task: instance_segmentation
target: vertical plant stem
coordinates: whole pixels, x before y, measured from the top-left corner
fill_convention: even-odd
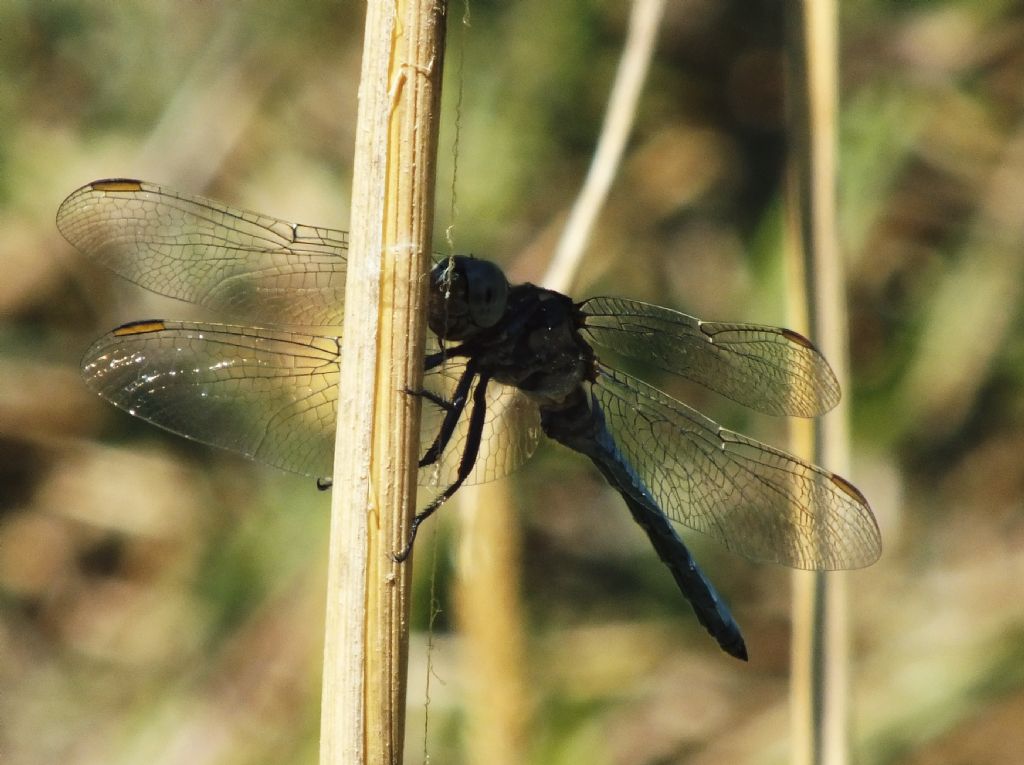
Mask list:
[[[634,0],[627,37],[609,100],[594,156],[585,181],[574,204],[552,261],[542,282],[543,286],[559,291],[567,291],[578,268],[598,215],[606,200],[612,182],[620,166],[624,149],[634,123],[637,107],[653,54],[666,0]]]
[[[412,560],[396,564],[392,555],[404,547],[415,502],[419,399],[403,391],[421,387],[424,338],[425,280],[431,247],[438,112],[445,25],[445,4],[434,0],[371,0],[368,5],[357,122],[350,239],[333,491],[321,728],[320,764],[397,763],[402,759],[408,631],[408,591]]]
[[[462,663],[465,669],[466,762],[493,765],[515,765],[528,761],[530,721],[533,706],[527,672],[524,627],[524,611],[519,589],[521,531],[509,493],[509,482],[500,481],[463,488],[459,494],[460,537],[454,591],[459,631],[464,643]]]
[[[787,245],[789,318],[794,325],[805,330],[831,363],[843,388],[848,390],[846,312],[836,226],[837,142],[837,9],[834,0],[792,0],[787,6],[788,83],[787,88],[790,146],[788,177]],[[847,599],[843,573],[795,572],[794,577],[792,676],[793,763],[841,765],[849,760]],[[792,446],[795,452],[840,473],[848,473],[847,408],[843,402],[833,413],[814,422],[793,423]]]

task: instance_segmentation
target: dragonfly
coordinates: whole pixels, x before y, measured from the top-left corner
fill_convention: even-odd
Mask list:
[[[699,531],[746,558],[809,571],[867,567],[881,556],[881,535],[867,499],[848,480],[790,454],[727,429],[680,401],[609,363],[613,358],[642,363],[690,380],[762,413],[809,418],[831,410],[841,397],[835,374],[810,340],[790,329],[750,324],[708,322],[667,308],[617,297],[594,297],[581,302],[529,283],[511,285],[499,267],[486,260],[456,255],[436,263],[430,274],[427,324],[432,333],[424,361],[423,411],[419,482],[442,490],[412,522],[406,556],[419,525],[462,486],[505,476],[531,457],[543,435],[590,459],[639,524],[703,626],[725,652],[746,661],[747,649],[738,623],[681,538],[679,529]],[[344,230],[293,223],[134,179],[96,180],[73,192],[59,207],[56,226],[84,256],[152,292],[212,309],[237,324],[150,320],[124,324],[95,341],[82,359],[83,378],[96,393],[130,414],[184,437],[323,481],[332,468],[348,242]]]

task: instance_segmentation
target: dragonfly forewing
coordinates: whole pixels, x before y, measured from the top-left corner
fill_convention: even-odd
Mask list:
[[[812,417],[832,409],[839,402],[840,390],[834,374],[826,361],[809,340],[794,331],[770,326],[708,322],[660,306],[619,298],[599,297],[584,301],[581,306],[585,319],[584,335],[595,343],[623,356],[644,362],[694,381],[748,407],[768,414]]]
[[[273,217],[230,207],[212,200],[137,180],[116,179],[91,182],[70,194],[57,212],[57,225],[64,237],[87,257],[152,292],[209,307],[230,319],[264,325],[338,328],[342,326],[348,235],[343,231],[288,222]]]

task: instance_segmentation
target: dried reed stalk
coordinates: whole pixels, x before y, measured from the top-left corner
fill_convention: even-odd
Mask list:
[[[790,144],[787,216],[788,313],[790,325],[807,332],[830,361],[843,388],[848,390],[846,310],[836,224],[837,142],[837,8],[834,0],[806,0],[787,4],[787,43],[789,80],[787,90]],[[791,680],[793,763],[841,765],[849,760],[849,707],[847,601],[844,574],[835,572],[795,572],[793,579],[793,638]],[[843,402],[833,413],[814,422],[792,422],[791,436],[792,451],[842,474],[848,474],[847,408]]]
[[[424,342],[425,274],[429,270],[434,203],[434,178],[446,5],[438,0],[372,0],[368,5],[358,109],[346,297],[332,509],[321,729],[321,764],[400,763],[403,755],[405,689],[408,646],[408,591],[412,562],[396,563],[392,555],[404,547],[415,502],[419,400],[403,391],[421,387]]]

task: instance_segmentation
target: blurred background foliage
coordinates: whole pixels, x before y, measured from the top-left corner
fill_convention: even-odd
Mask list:
[[[156,298],[85,264],[57,234],[53,215],[66,194],[95,177],[140,177],[301,222],[346,225],[363,16],[363,3],[8,1],[0,5],[0,683],[0,755],[6,763],[315,763],[328,499],[309,483],[167,435],[116,411],[88,393],[78,376],[80,354],[98,334],[121,322],[145,317],[206,318],[194,307]],[[855,745],[861,763],[1017,763],[1024,749],[1024,324],[1021,309],[1024,262],[1024,5],[1004,1],[919,0],[897,4],[862,0],[841,7],[841,224],[851,318],[853,465],[850,477],[871,500],[883,531],[886,553],[874,568],[851,574]],[[734,607],[752,652],[749,666],[730,660],[705,636],[616,498],[581,460],[557,449],[545,449],[512,479],[513,509],[522,521],[531,761],[539,763],[744,763],[785,761],[789,574],[746,562],[693,538],[697,555]],[[767,0],[671,1],[633,138],[574,293],[633,296],[713,319],[783,323],[779,251],[783,159],[782,4]],[[438,194],[437,251],[450,224],[456,249],[496,259],[515,280],[539,279],[589,161],[629,13],[624,2],[459,3],[452,8]],[[463,675],[449,592],[454,541],[444,518],[419,540],[407,761],[465,762]],[[704,392],[686,390],[687,400],[731,427],[782,444],[784,424],[750,415]],[[430,591],[441,609],[426,650]]]

